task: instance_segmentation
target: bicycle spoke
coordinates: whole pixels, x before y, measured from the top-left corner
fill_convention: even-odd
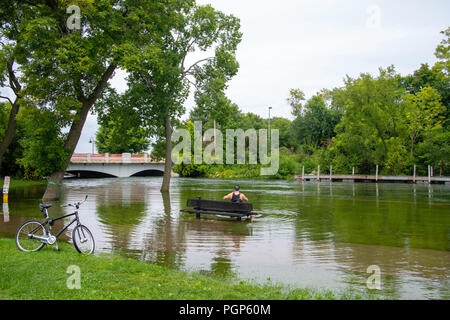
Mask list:
[[[91,233],[88,228],[82,225],[76,226],[73,232],[73,241],[74,245],[78,252],[85,254],[90,254],[94,252],[95,246],[94,239]]]
[[[21,251],[36,251],[41,249],[45,245],[44,240],[47,236],[47,234],[44,225],[37,221],[32,220],[24,223],[18,230],[16,236],[16,244]]]

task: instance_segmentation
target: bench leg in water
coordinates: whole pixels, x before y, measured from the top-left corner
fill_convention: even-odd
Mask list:
[[[241,221],[243,219],[241,217],[237,217],[237,221]]]
[[[200,219],[200,214],[198,211],[196,214],[196,218],[199,219]]]

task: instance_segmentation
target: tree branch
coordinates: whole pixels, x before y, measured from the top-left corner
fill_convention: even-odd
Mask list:
[[[7,67],[9,78],[10,86],[16,95],[17,96],[19,96],[20,92],[22,89],[22,88],[15,75],[13,70],[14,58],[11,59],[11,60],[7,62]]]
[[[13,103],[8,97],[4,96],[0,96],[0,98],[1,98],[5,99],[9,101],[12,106],[13,104]]]
[[[147,73],[144,74],[144,75],[147,86],[150,91],[154,93],[155,91],[155,89],[149,74]]]
[[[99,96],[108,81],[114,72],[117,66],[114,61],[113,61],[107,69],[103,74],[100,81],[99,82],[91,95],[89,96],[88,100],[92,102],[93,101],[95,102]]]
[[[183,71],[184,69],[184,63],[187,55],[188,55],[190,48],[195,41],[194,39],[191,43],[189,43],[185,51],[185,54],[181,62],[180,67]],[[178,39],[177,40],[178,42]]]
[[[188,74],[190,74],[191,69],[192,69],[200,63],[206,61],[211,60],[215,57],[209,57],[207,58],[206,58],[199,60],[192,65],[185,71],[183,72],[181,76],[182,78],[186,76]]]
[[[188,80],[188,82],[192,84],[196,89],[200,91],[200,88],[193,82],[188,78],[187,77],[184,79]]]
[[[38,4],[31,1],[23,0],[22,0],[23,2],[31,6],[38,7]]]
[[[83,92],[81,83],[80,79],[76,79],[78,80],[74,80],[74,86],[77,98],[80,102],[84,102],[86,99]]]

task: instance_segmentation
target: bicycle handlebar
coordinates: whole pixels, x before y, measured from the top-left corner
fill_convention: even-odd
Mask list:
[[[72,203],[74,204],[68,203],[70,204],[63,205],[60,207],[76,207],[78,209],[81,204],[85,202],[86,202],[86,201],[88,197],[88,196],[87,194],[84,200],[85,201],[78,202]]]

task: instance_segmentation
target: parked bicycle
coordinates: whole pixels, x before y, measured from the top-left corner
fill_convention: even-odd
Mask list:
[[[49,218],[47,209],[51,207],[51,204],[40,204],[39,207],[44,216],[45,220],[44,222],[37,220],[31,220],[27,221],[20,226],[16,234],[16,244],[19,250],[26,252],[39,251],[46,245],[55,245],[56,250],[59,250],[56,241],[59,236],[73,224],[76,223],[76,225],[72,232],[72,240],[76,250],[80,253],[85,254],[92,254],[95,249],[95,243],[92,234],[88,228],[81,224],[78,212],[80,205],[86,201],[88,197],[87,194],[85,200],[82,202],[76,202],[72,204],[68,204],[61,207],[75,207],[76,210],[73,213],[52,219]],[[74,215],[74,219],[60,230],[57,234],[53,235],[52,231],[52,227],[56,221],[67,218]]]

